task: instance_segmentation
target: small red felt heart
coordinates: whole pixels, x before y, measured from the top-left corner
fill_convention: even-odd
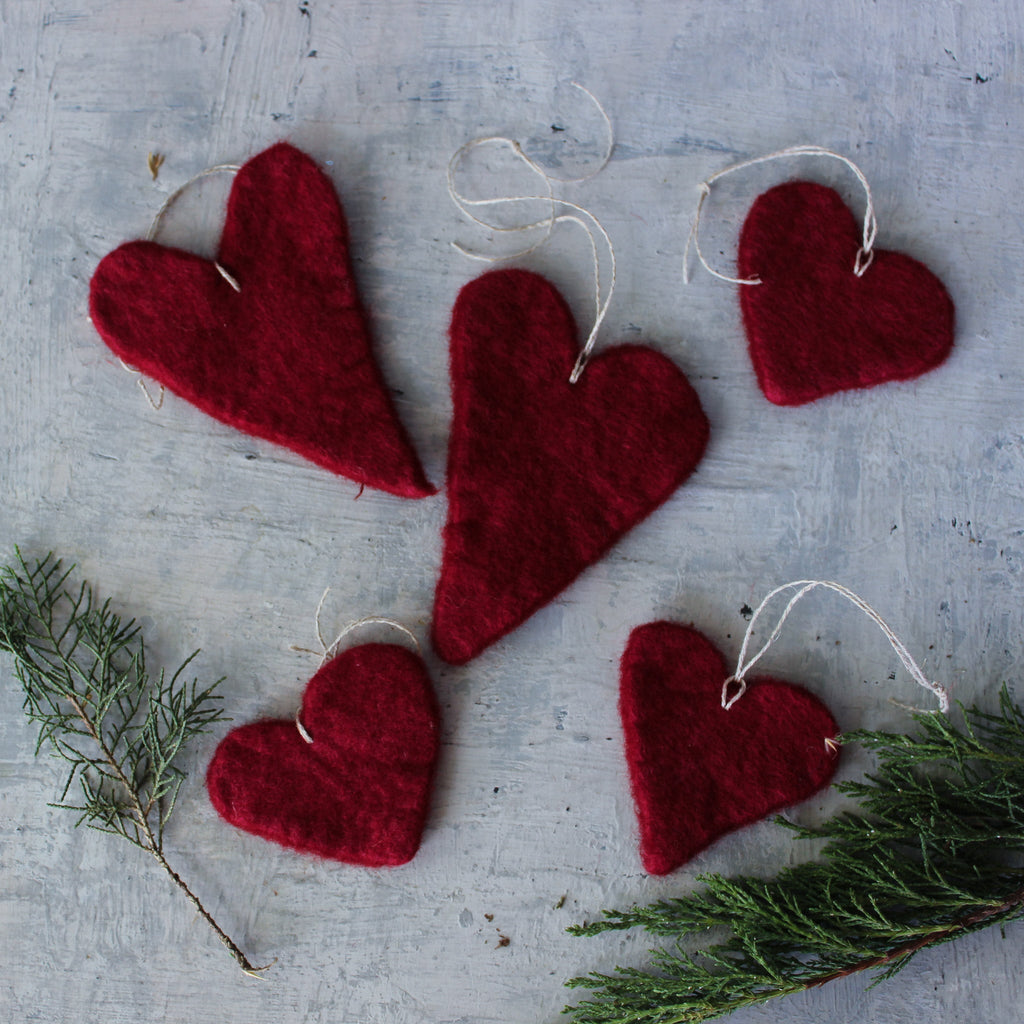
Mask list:
[[[774,187],[757,198],[744,223],[738,247],[738,270],[742,278],[758,278],[761,284],[740,286],[740,302],[751,357],[761,390],[775,405],[800,405],[842,390],[913,378],[941,364],[950,353],[954,338],[954,305],[941,281],[926,266],[903,254],[875,249],[872,263],[861,277],[854,274],[854,266],[862,241],[860,227],[835,190],[810,182],[793,182]]]
[[[331,471],[406,498],[434,494],[397,415],[371,350],[369,334],[352,272],[346,219],[332,184],[307,155],[282,142],[253,158],[238,171],[231,191],[216,264],[188,252],[142,241],[126,243],[102,259],[90,283],[90,314],[99,334],[118,357],[212,416],[247,433],[283,445]],[[217,271],[220,264],[239,284],[239,292]]]
[[[639,826],[641,857],[648,874],[663,875],[682,865],[721,836],[807,798],[830,783],[839,759],[824,741],[834,739],[839,730],[830,712],[816,697],[798,686],[768,678],[749,679],[747,692],[726,711],[721,704],[722,687],[727,675],[724,658],[697,630],[662,620],[633,629],[621,661],[620,706],[626,753]]]
[[[302,737],[295,721],[265,720],[234,729],[220,742],[207,771],[206,782],[211,801],[220,815],[232,825],[301,852],[368,867],[395,866],[411,860],[419,846],[427,814],[439,744],[439,709],[423,660],[400,645],[368,644],[344,650],[321,668],[307,684],[300,719],[312,743]]]
[[[462,664],[515,628],[569,585],[585,568],[603,556],[620,537],[664,502],[698,465],[710,431],[696,394],[674,363],[648,347],[624,345],[605,350],[591,360],[575,385],[568,381],[579,352],[572,315],[555,287],[538,275],[520,269],[490,272],[464,286],[455,304],[450,334],[453,419],[448,461],[449,510],[433,620],[433,642],[438,654],[448,662]]]

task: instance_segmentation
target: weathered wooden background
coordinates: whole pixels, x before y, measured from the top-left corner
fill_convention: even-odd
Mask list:
[[[390,614],[426,635],[446,501],[409,502],[366,491],[211,421],[173,396],[155,413],[96,336],[86,316],[88,279],[101,255],[144,232],[163,197],[197,171],[288,138],[321,161],[343,195],[381,362],[432,479],[442,482],[450,411],[445,332],[454,294],[478,269],[449,245],[487,243],[447,202],[443,170],[452,151],[473,136],[500,130],[568,172],[589,166],[602,143],[600,120],[568,83],[576,78],[601,97],[616,127],[615,156],[601,176],[563,192],[600,216],[616,244],[620,281],[600,343],[642,339],[669,354],[690,374],[714,426],[709,452],[690,483],[552,606],[466,668],[430,663],[446,716],[439,788],[420,856],[399,870],[375,872],[301,858],[224,826],[207,802],[200,778],[219,733],[191,752],[192,776],[167,842],[184,875],[256,960],[279,959],[266,982],[243,977],[187,905],[143,856],[47,807],[57,794],[58,764],[36,758],[9,663],[0,664],[0,1018],[13,1021],[332,1022],[528,1024],[557,1021],[568,975],[642,960],[642,938],[571,939],[562,929],[607,907],[684,890],[701,870],[770,872],[806,854],[770,822],[728,838],[668,880],[647,879],[639,864],[616,710],[616,663],[631,627],[658,616],[695,622],[734,656],[745,623],[739,611],[777,583],[807,575],[840,579],[871,600],[959,698],[987,700],[1022,671],[1024,416],[1021,4],[750,0],[722,3],[513,0],[509,3],[210,0],[0,0],[0,550],[62,551],[124,608],[142,616],[156,657],[172,662],[199,646],[202,676],[218,678],[235,721],[292,712],[314,663],[287,646],[310,641],[316,599],[331,584],[324,629],[368,613]],[[728,163],[804,141],[852,155],[874,185],[883,247],[904,249],[931,265],[958,304],[957,350],[946,365],[918,381],[783,410],[761,398],[745,353],[734,289],[702,274],[685,290],[679,268],[697,181]],[[859,978],[734,1018],[749,1022],[1019,1021],[1024,929],[1014,925],[926,953],[896,980],[870,992]],[[833,598],[805,605],[768,665],[824,696],[845,728],[906,723],[887,697],[926,704],[877,633]],[[724,182],[709,212],[705,247],[727,269],[745,208],[760,190],[797,172],[836,184],[858,211],[863,198],[842,170],[809,161],[758,169]],[[525,264],[550,274],[586,323],[591,293],[585,241],[568,226]],[[210,253],[226,183],[212,183],[181,201],[162,236]],[[829,793],[792,813],[803,820],[838,806]],[[167,154],[156,184],[145,168],[149,150]],[[853,753],[844,774],[865,768]]]

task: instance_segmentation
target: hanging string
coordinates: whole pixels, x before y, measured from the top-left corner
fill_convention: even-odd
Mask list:
[[[208,176],[220,173],[228,173],[235,174],[241,169],[240,165],[232,164],[219,164],[205,169],[192,177],[167,197],[155,215],[146,237],[146,241],[154,241],[164,217],[177,200],[196,182]],[[214,265],[218,272],[236,292],[240,292],[241,288],[237,280],[218,262],[214,260]]]
[[[881,629],[904,666],[917,684],[933,693],[943,714],[948,713],[950,701],[946,688],[936,682],[928,680],[903,643],[879,614],[865,601],[847,588],[835,582],[820,580],[798,580],[778,586],[767,594],[750,619],[741,647],[735,673],[723,682],[721,702],[726,711],[747,692],[746,675],[778,639],[785,623],[795,606],[806,594],[819,587],[833,591],[850,601]],[[795,594],[790,599],[766,642],[754,656],[746,660],[756,622],[769,603],[780,593],[796,589]],[[729,694],[734,686],[737,692]]]
[[[411,640],[418,654],[422,653],[419,642],[414,633],[402,624],[390,618],[379,616],[367,616],[351,622],[344,627],[330,644],[326,644],[321,624],[321,617],[324,604],[332,588],[327,587],[322,594],[317,606],[314,619],[314,630],[320,647],[319,651],[296,645],[289,645],[289,650],[320,657],[319,667],[323,667],[337,652],[342,641],[353,631],[366,625],[387,625],[399,631]]]
[[[596,169],[580,177],[563,178],[549,174],[542,166],[526,154],[517,140],[502,136],[488,136],[471,140],[458,149],[449,162],[446,177],[448,193],[452,201],[470,221],[489,231],[505,233],[521,233],[543,228],[544,232],[538,241],[514,253],[496,256],[469,249],[454,241],[451,245],[466,257],[488,263],[496,263],[529,255],[546,244],[558,223],[578,224],[588,237],[593,263],[595,298],[594,322],[569,377],[570,384],[577,382],[591,355],[614,293],[617,271],[614,248],[609,235],[598,219],[582,206],[554,195],[554,185],[582,183],[594,177],[608,165],[614,148],[614,136],[610,119],[601,104],[591,92],[577,82],[571,84],[589,97],[600,113],[608,134],[608,143],[602,160]],[[469,198],[455,186],[456,171],[474,149],[494,145],[506,147],[533,172],[543,180],[546,194]],[[549,215],[528,223],[509,226],[494,222],[473,211],[484,208],[526,203],[541,202],[549,206]],[[595,232],[599,234],[608,251],[610,266],[610,281],[605,296],[602,282],[601,265]],[[557,213],[559,209],[574,211],[570,213]]]
[[[163,220],[170,209],[177,201],[193,184],[206,177],[220,173],[228,173],[235,174],[242,168],[238,164],[218,164],[207,168],[199,172],[180,186],[167,197],[155,215],[146,237],[146,241],[154,241]]]
[[[414,633],[402,624],[390,618],[379,616],[367,616],[351,622],[344,627],[330,644],[326,643],[321,624],[321,616],[324,605],[331,588],[327,587],[322,594],[317,606],[314,619],[314,630],[320,647],[319,651],[296,645],[289,645],[289,650],[312,655],[320,658],[318,669],[322,667],[336,655],[343,640],[356,629],[368,625],[387,625],[399,631],[412,641],[417,654],[422,654],[419,642]],[[305,742],[312,744],[314,739],[305,728],[301,719],[302,710],[300,706],[295,717],[295,722],[298,732]]]
[[[158,210],[146,235],[146,241],[154,241],[165,216],[177,200],[196,182],[205,177],[220,173],[237,173],[240,169],[240,165],[232,164],[220,164],[208,168],[195,175],[169,195]],[[154,400],[142,372],[120,359],[122,367],[136,378],[136,382],[153,410],[158,412],[162,407],[165,396],[165,389],[162,384],[158,384],[158,397]],[[219,262],[214,261],[215,268],[236,293],[242,291],[239,283]]]
[[[862,277],[874,259],[873,246],[877,236],[878,228],[870,186],[865,176],[856,164],[845,156],[816,145],[797,145],[763,156],[740,162],[720,170],[703,181],[698,187],[700,194],[684,252],[683,265],[684,283],[690,284],[689,259],[690,249],[693,248],[701,265],[713,276],[726,282],[741,285],[758,285],[762,283],[760,278],[737,278],[723,274],[711,267],[702,253],[699,242],[699,230],[703,207],[711,191],[711,185],[720,178],[740,170],[778,159],[801,156],[815,156],[832,158],[840,161],[853,171],[866,193],[866,207],[862,232],[862,244],[855,257],[853,272],[857,277]]]

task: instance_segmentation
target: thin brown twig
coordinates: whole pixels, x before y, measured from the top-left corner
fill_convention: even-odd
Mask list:
[[[224,944],[244,972],[254,977],[260,977],[260,972],[266,971],[274,962],[258,967],[253,965],[239,947],[220,926],[180,875],[171,867],[163,853],[162,844],[158,842],[136,792],[85,709],[76,697],[69,695],[67,699],[97,745],[105,761],[111,768],[130,800],[134,816],[142,830],[145,841],[143,848],[153,856],[191,901],[196,909]]]
[[[959,931],[968,929],[988,919],[1024,906],[1024,887],[1010,894],[997,905],[984,908],[966,915],[947,925],[929,932],[925,935],[905,943],[886,953],[861,960],[845,968],[802,981],[793,981],[784,989],[771,995],[792,995],[802,991],[814,989],[848,976],[882,967],[914,954],[925,947],[950,938]],[[763,1003],[767,997],[762,991],[735,1000],[724,1012],[730,1013],[743,1008]],[[682,1024],[704,1018],[688,1013],[680,1016],[664,1019],[664,1024]]]
[[[886,953],[865,959],[849,966],[806,982],[802,988],[812,989],[853,974],[885,966],[912,955],[930,945],[946,940],[958,932],[969,929],[991,918],[1024,906],[1024,887],[1013,892],[998,904],[977,910],[958,919],[951,923],[905,943]]]

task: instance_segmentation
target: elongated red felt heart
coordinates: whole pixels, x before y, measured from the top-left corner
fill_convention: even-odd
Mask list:
[[[836,191],[807,181],[779,185],[758,197],[745,220],[738,247],[739,276],[760,279],[761,284],[740,286],[740,303],[752,361],[762,392],[776,405],[800,405],[839,391],[916,377],[944,362],[954,341],[954,305],[941,281],[922,264],[903,254],[875,249],[873,261],[861,277],[854,274],[854,266],[862,240],[860,227]]]
[[[216,263],[181,250],[141,241],[124,244],[101,260],[91,282],[90,313],[97,330],[116,355],[210,415],[249,434],[283,445],[333,472],[404,497],[421,497],[434,493],[401,424],[371,350],[370,339],[352,271],[346,220],[332,184],[307,155],[281,142],[244,164],[233,183]],[[238,292],[218,269],[218,264],[237,282]]]
[[[306,742],[295,721],[265,720],[234,729],[221,741],[209,766],[205,782],[214,807],[226,821],[249,832],[304,853],[370,867],[393,866],[408,862],[418,850],[428,808],[439,744],[439,709],[423,660],[405,648],[389,644],[366,644],[343,651],[321,668],[307,685],[299,721],[312,742]]]
[[[579,352],[572,315],[554,286],[538,275],[521,270],[500,270],[486,274],[464,286],[455,304],[451,329],[451,373],[454,411],[448,461],[449,510],[433,620],[434,647],[445,661],[464,664],[551,600],[630,529],[663,502],[687,478],[704,453],[709,428],[697,396],[680,370],[664,356],[646,347],[625,344],[603,351],[590,362],[575,385],[568,380]]]
[[[837,765],[837,755],[827,743],[840,732],[830,712],[816,697],[800,687],[768,678],[749,679],[747,692],[726,711],[721,704],[722,686],[728,674],[721,653],[697,630],[662,620],[633,629],[621,661],[620,704],[626,755],[639,825],[641,858],[648,874],[665,874],[682,865],[722,835],[811,796],[830,782]]]

